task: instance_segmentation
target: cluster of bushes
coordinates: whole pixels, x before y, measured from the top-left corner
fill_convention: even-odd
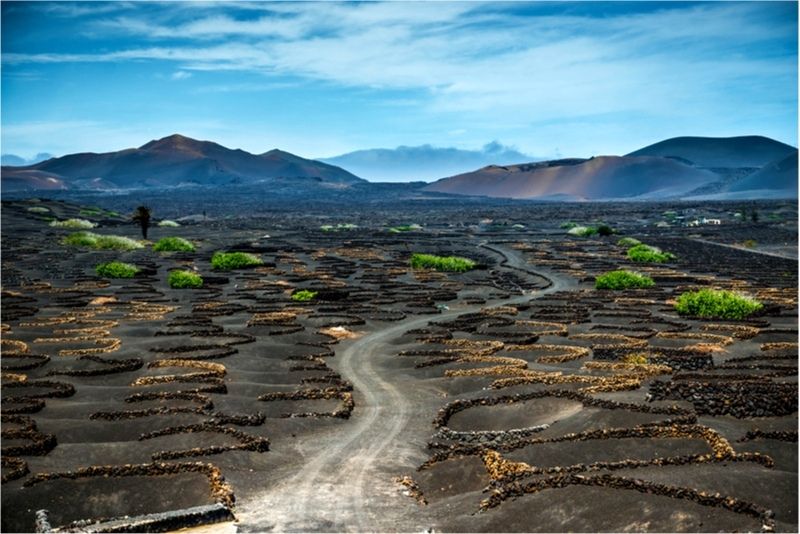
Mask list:
[[[83,219],[73,218],[61,221],[55,219],[49,223],[49,226],[54,227],[60,228],[79,229],[91,229],[97,226],[97,224],[87,220]]]
[[[114,211],[104,210],[98,207],[85,207],[80,209],[79,214],[83,216],[92,217],[98,217],[102,216],[113,217],[119,216],[120,214]]]
[[[318,293],[317,291],[305,290],[298,290],[291,295],[291,299],[296,302],[307,302],[315,298]]]
[[[698,291],[687,292],[680,295],[675,304],[675,309],[679,314],[696,317],[728,319],[743,319],[763,308],[763,304],[757,300],[749,296],[725,290],[702,289]]]
[[[216,252],[212,257],[211,262],[212,268],[216,270],[228,270],[253,266],[262,265],[263,261],[258,257],[250,253],[238,252]]]
[[[654,286],[654,281],[648,276],[633,272],[624,270],[618,270],[609,272],[597,277],[595,283],[596,289],[605,289],[618,290],[634,288],[646,288]]]
[[[565,223],[560,226],[565,229],[565,224],[569,235],[584,237],[589,237],[596,234],[602,236],[607,236],[612,235],[616,231],[608,225],[603,224],[596,226],[584,226],[576,225],[575,223]]]
[[[142,244],[136,240],[121,236],[111,235],[102,235],[89,232],[75,232],[64,238],[63,243],[71,246],[86,247],[98,250],[116,250],[125,251],[143,248]]]
[[[618,240],[617,245],[621,247],[629,248],[638,245],[642,242],[637,239],[629,237],[625,237]]]
[[[168,278],[168,283],[171,288],[199,288],[203,286],[203,278],[198,274],[191,271],[181,270],[170,271]]]
[[[174,251],[187,252],[195,252],[195,246],[188,240],[178,237],[166,237],[161,239],[153,245],[153,250],[159,252],[170,252]]]
[[[174,221],[165,219],[165,220],[160,221],[158,224],[159,227],[163,227],[176,228],[181,226],[180,224]]]
[[[111,262],[98,264],[95,268],[96,273],[100,276],[110,278],[133,278],[140,270],[137,266],[130,264],[117,261],[113,261]]]
[[[335,225],[330,225],[328,224],[320,226],[320,229],[324,232],[347,231],[357,229],[358,227],[357,225],[350,223],[339,223]]]
[[[663,263],[674,259],[675,255],[671,253],[662,251],[659,248],[640,243],[629,248],[627,252],[628,258],[636,262],[653,263]]]
[[[407,224],[405,225],[399,225],[391,227],[387,230],[391,233],[398,233],[422,230],[422,226],[418,224]]]
[[[587,226],[579,226],[577,225],[570,228],[567,233],[570,235],[582,237],[589,237],[597,233],[597,229],[593,227]]]
[[[465,272],[471,270],[477,265],[475,261],[467,258],[451,256],[446,257],[427,254],[416,253],[411,256],[410,264],[413,269],[432,269],[445,272]]]

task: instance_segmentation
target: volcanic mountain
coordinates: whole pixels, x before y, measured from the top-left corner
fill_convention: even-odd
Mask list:
[[[739,168],[746,167],[759,168],[771,163],[782,159],[797,151],[794,147],[763,136],[740,136],[724,138],[704,137],[678,137],[665,140],[648,146],[632,152],[627,156],[654,156],[678,158],[697,167],[712,168]]]
[[[733,197],[740,198],[797,197],[797,148],[763,137],[749,136],[729,138],[682,137],[666,140],[636,151],[626,156],[601,156],[588,159],[570,159],[502,166],[491,165],[475,171],[439,180],[426,187],[428,191],[455,194],[503,198],[557,200],[606,200],[613,199],[654,200],[672,198],[686,198],[712,194],[718,198]]]
[[[365,181],[339,167],[317,161],[305,159],[276,149],[257,155],[238,149],[230,149],[209,141],[200,141],[176,134],[149,142],[140,147],[107,153],[79,153],[52,159],[24,167],[2,167],[2,185],[4,190],[37,189],[123,189],[193,185],[219,186],[233,184],[248,184],[285,179],[302,179],[318,183],[323,186],[345,187]]]

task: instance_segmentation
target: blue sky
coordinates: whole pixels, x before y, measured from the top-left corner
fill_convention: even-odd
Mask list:
[[[427,144],[476,150],[494,139],[528,154],[544,157],[622,154],[664,138],[681,135],[723,136],[760,134],[797,146],[797,4],[793,2],[535,3],[428,2],[350,3],[133,3],[2,2],[2,152],[30,157],[39,152],[111,151],[134,146],[175,132],[258,153],[277,147],[307,157],[325,157],[359,149]]]

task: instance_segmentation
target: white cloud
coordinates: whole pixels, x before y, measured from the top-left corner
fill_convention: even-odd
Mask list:
[[[596,17],[573,15],[522,16],[514,13],[516,5],[471,2],[299,3],[200,3],[194,4],[162,4],[161,10],[131,9],[94,20],[95,29],[134,36],[133,41],[147,44],[95,54],[5,53],[3,63],[162,61],[176,67],[172,79],[185,79],[194,71],[240,71],[264,75],[265,84],[285,82],[287,78],[314,81],[355,88],[413,90],[415,111],[461,120],[458,124],[448,123],[448,131],[474,131],[473,124],[496,122],[502,116],[505,129],[530,130],[535,123],[574,118],[582,127],[593,122],[584,118],[613,113],[668,117],[675,122],[698,116],[732,117],[746,105],[750,116],[772,116],[796,105],[797,72],[796,57],[792,51],[759,55],[759,45],[774,39],[796,40],[795,21],[779,23],[763,14],[768,10],[760,3],[705,3],[697,5],[676,4],[657,11]],[[233,82],[196,88],[196,92],[258,91],[258,82]],[[475,117],[469,125],[461,117]]]

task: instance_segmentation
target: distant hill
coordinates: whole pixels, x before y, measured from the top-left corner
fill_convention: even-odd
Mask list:
[[[122,189],[192,185],[205,185],[209,186],[266,182],[277,179],[297,178],[312,179],[324,186],[344,187],[364,181],[360,178],[336,166],[317,161],[305,159],[276,149],[257,156],[239,149],[229,149],[213,142],[196,140],[176,134],[149,142],[137,148],[107,153],[82,153],[69,155],[22,167],[2,166],[2,185],[5,190],[40,189],[49,184],[53,187],[71,189]]]
[[[601,156],[596,158],[563,160],[507,166],[488,166],[476,171],[440,180],[428,186],[426,190],[439,192],[515,199],[554,198],[560,196],[588,200],[610,199],[659,198],[674,197],[695,189],[700,185],[716,181],[719,176],[709,171],[701,170],[672,159],[656,157],[635,157]]]
[[[561,160],[504,166],[490,166],[436,181],[425,189],[433,192],[506,198],[551,200],[561,198],[591,200],[616,199],[655,200],[673,198],[792,198],[797,196],[797,149],[766,137],[747,136],[726,138],[682,137],[665,140],[623,156],[602,156],[589,159]]]
[[[32,165],[51,158],[55,156],[48,153],[40,153],[29,160],[14,154],[3,154],[0,158],[0,164],[3,166],[19,166]]]
[[[763,136],[742,136],[738,137],[717,138],[711,137],[678,137],[665,140],[632,152],[627,156],[654,156],[678,158],[698,167],[719,168],[761,167],[775,161],[782,159],[796,151],[794,147]]]
[[[381,148],[356,151],[330,158],[323,158],[322,161],[340,166],[356,174],[372,181],[428,181],[445,176],[453,175],[491,164],[502,165],[533,161],[538,159],[496,142],[486,144],[481,150],[465,150],[454,148],[435,147],[430,145],[412,146],[402,146],[392,149]]]

